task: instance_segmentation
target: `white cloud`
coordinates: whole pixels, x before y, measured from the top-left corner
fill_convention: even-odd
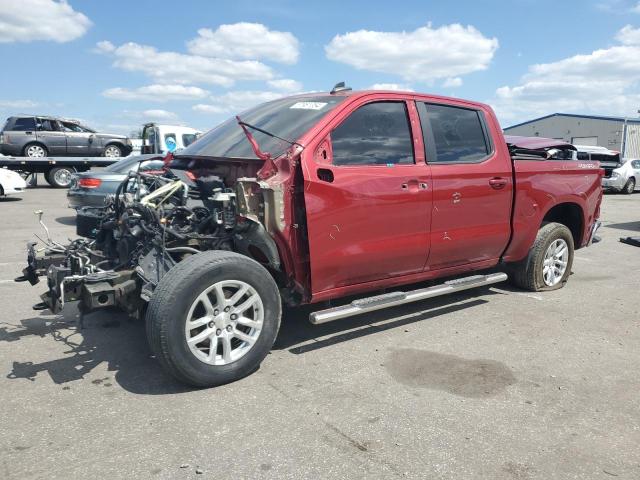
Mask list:
[[[71,41],[84,35],[92,24],[88,17],[81,13],[76,11],[64,0],[57,1],[51,0],[0,0],[0,43],[25,42],[40,40],[62,43]]]
[[[116,48],[114,44],[112,42],[108,41],[101,41],[96,43],[95,53],[109,53],[113,52]]]
[[[487,68],[498,46],[498,39],[488,38],[472,26],[465,26],[454,24],[433,28],[429,24],[410,32],[384,32],[361,30],[336,36],[324,48],[329,59],[350,65],[358,69],[399,75],[407,81],[429,82],[438,79],[458,76]]]
[[[107,42],[100,42],[96,47],[100,51],[114,57],[114,66],[123,70],[142,72],[159,82],[184,84],[195,83],[215,84],[227,87],[232,86],[236,80],[268,80],[274,77],[270,67],[258,61],[239,61],[227,59],[205,57],[166,51],[159,51],[153,47],[130,42],[117,47]]]
[[[640,28],[635,28],[630,25],[625,25],[616,35],[616,39],[621,43],[625,45],[640,45]]]
[[[299,43],[296,37],[289,32],[284,32],[269,30],[264,24],[242,22],[234,24],[221,25],[214,31],[207,28],[198,29],[198,37],[188,42],[188,49],[191,54],[209,57],[236,59],[266,59],[286,64],[293,64],[297,62],[299,54]]]
[[[409,91],[413,91],[409,86],[405,84],[391,83],[376,83],[367,88],[371,90],[390,90]]]
[[[302,90],[302,83],[292,79],[274,79],[276,80],[271,80],[267,82],[268,85],[277,90],[285,92],[298,92]]]
[[[141,112],[141,116],[146,119],[151,120],[175,120],[178,116],[174,113],[166,110],[158,109],[152,109],[150,110],[146,110]]]
[[[40,104],[31,100],[10,100],[4,101],[0,100],[0,108],[14,109],[29,108],[33,108],[39,106]]]
[[[498,89],[492,103],[500,117],[505,120],[522,120],[554,112],[607,114],[614,115],[635,115],[640,103],[640,91],[637,86],[640,81],[640,64],[637,60],[640,56],[639,30],[625,26],[615,37],[624,44],[596,50],[589,54],[580,54],[551,63],[532,65],[517,86],[504,86]]]
[[[452,77],[448,78],[444,81],[443,86],[445,88],[454,88],[462,86],[463,82],[463,80],[459,77]]]
[[[635,6],[630,9],[631,12],[634,13],[640,13],[640,0]]]
[[[194,111],[205,113],[212,113],[216,114],[225,113],[237,113],[259,104],[285,96],[286,94],[268,91],[230,91],[222,95],[210,97],[211,103],[205,104],[197,104],[192,107]]]
[[[210,93],[206,90],[194,86],[176,85],[154,84],[132,89],[118,87],[107,89],[101,94],[105,97],[120,100],[138,100],[162,102],[172,100],[190,100],[206,98]]]

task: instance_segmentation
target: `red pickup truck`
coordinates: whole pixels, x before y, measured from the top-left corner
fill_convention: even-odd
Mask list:
[[[133,172],[96,218],[95,226],[78,231],[85,237],[65,246],[49,240],[44,252],[29,245],[29,265],[20,279],[36,283],[39,275],[47,275],[49,288],[36,308],[60,311],[66,302],[79,301],[81,313],[116,305],[146,321],[150,345],[163,367],[181,381],[198,386],[211,386],[233,381],[255,370],[273,345],[280,325],[281,305],[312,303],[383,290],[390,291],[310,314],[311,323],[319,323],[506,280],[531,291],[561,289],[571,273],[574,250],[591,244],[599,224],[602,172],[597,162],[576,161],[561,153],[574,147],[551,139],[505,139],[491,107],[480,103],[410,92],[384,91],[351,91],[339,85],[330,93],[316,93],[279,99],[256,107],[212,130],[171,160],[163,178]],[[498,273],[477,274],[411,290],[399,289],[404,285],[498,267]]]

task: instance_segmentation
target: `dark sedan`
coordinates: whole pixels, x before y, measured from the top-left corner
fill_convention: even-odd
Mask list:
[[[131,171],[139,171],[147,173],[162,173],[164,164],[161,156],[155,155],[142,155],[125,158],[103,169],[74,174],[67,195],[70,207],[77,209],[83,207],[104,207],[106,195],[115,194],[118,187]]]

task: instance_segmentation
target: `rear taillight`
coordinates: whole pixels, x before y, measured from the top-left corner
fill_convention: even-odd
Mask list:
[[[78,185],[83,188],[95,188],[100,186],[102,182],[100,179],[92,178],[80,178],[78,182]]]

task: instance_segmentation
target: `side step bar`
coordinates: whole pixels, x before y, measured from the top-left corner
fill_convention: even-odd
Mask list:
[[[478,287],[485,286],[505,281],[509,277],[504,273],[493,273],[486,275],[478,275],[447,281],[440,285],[430,287],[407,292],[399,291],[355,300],[349,304],[320,311],[312,312],[309,317],[309,321],[315,325],[321,324],[340,319],[373,311],[397,306]]]

